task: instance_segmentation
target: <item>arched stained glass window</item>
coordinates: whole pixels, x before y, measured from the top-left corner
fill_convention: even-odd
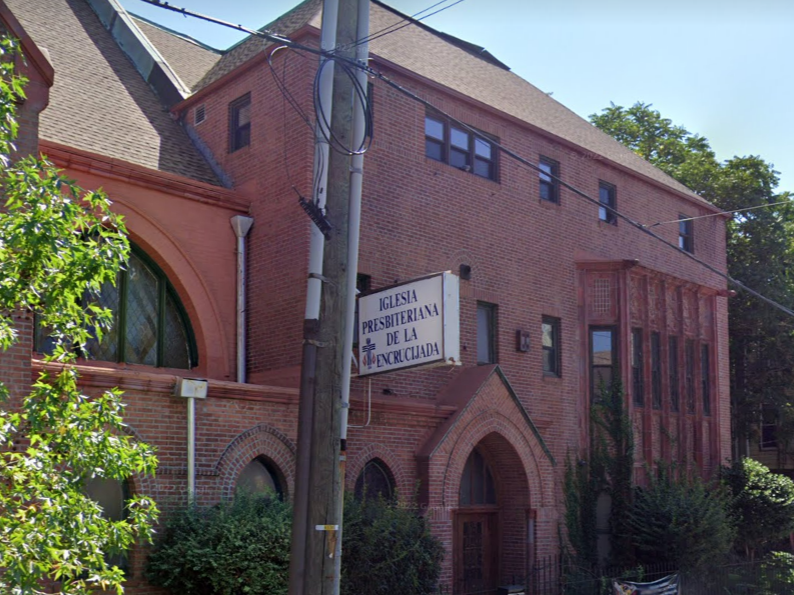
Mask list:
[[[461,506],[496,505],[496,492],[492,473],[489,465],[478,449],[474,449],[467,460],[461,479],[459,494],[459,502]]]
[[[256,458],[246,465],[243,469],[238,478],[236,486],[236,491],[241,491],[252,494],[269,493],[282,496],[283,492],[275,469],[267,462],[260,458]]]
[[[113,311],[113,327],[104,333],[101,340],[93,339],[86,344],[85,355],[91,359],[163,367],[189,369],[196,366],[198,358],[192,331],[187,317],[175,291],[162,270],[141,250],[133,246],[126,270],[121,271],[115,285],[106,283],[99,295],[93,298],[93,303]],[[46,353],[52,349],[45,329],[37,328],[36,350]]]
[[[384,462],[376,458],[367,462],[358,477],[355,484],[354,491],[355,498],[359,500],[383,498],[385,500],[393,500],[395,496],[394,480],[390,471]]]

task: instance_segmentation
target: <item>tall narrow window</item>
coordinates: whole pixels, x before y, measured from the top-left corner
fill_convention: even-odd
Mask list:
[[[710,353],[708,344],[703,344],[701,347],[701,391],[703,402],[703,409],[704,415],[711,415],[711,400],[710,365]]]
[[[675,412],[679,412],[680,392],[679,362],[678,359],[679,352],[678,341],[678,337],[672,336],[668,338],[669,359],[668,360],[669,380],[670,402],[671,411]]]
[[[557,377],[561,376],[560,331],[560,319],[558,318],[544,316],[542,319],[542,348],[543,368],[544,374]]]
[[[661,409],[662,405],[662,380],[661,357],[661,338],[659,332],[652,332],[650,337],[651,341],[651,383],[652,405],[653,409]]]
[[[683,220],[679,221],[679,248],[684,251],[691,253],[694,253],[694,247],[693,224],[695,223],[691,220]],[[683,214],[679,214],[679,219],[687,219],[688,216]]]
[[[614,209],[616,209],[616,186],[604,182],[599,182],[599,219],[605,222],[613,225],[617,225],[617,217]]]
[[[103,518],[113,522],[118,522],[126,520],[128,516],[127,503],[131,496],[129,483],[127,480],[121,481],[113,479],[95,477],[87,480],[84,485],[84,493],[101,507]],[[127,553],[120,553],[113,555],[107,554],[104,559],[109,566],[116,566],[126,572],[129,566]]]
[[[425,133],[426,157],[442,162],[446,161],[445,143],[445,126],[444,122],[438,119],[427,116],[425,119]]]
[[[777,435],[777,431],[779,419],[779,412],[778,407],[772,404],[763,404],[762,408],[760,440],[759,445],[761,449],[776,449],[778,446]]]
[[[556,178],[559,178],[559,163],[546,157],[541,156],[539,162],[539,172],[540,198],[547,201],[555,203],[559,203],[559,184]]]
[[[686,409],[687,413],[695,413],[695,394],[696,390],[695,385],[694,369],[695,365],[695,345],[693,340],[686,340],[684,358],[685,356],[685,379],[686,401]]]
[[[355,484],[354,491],[355,498],[358,500],[375,500],[382,499],[387,501],[391,501],[395,499],[395,483],[391,472],[388,467],[382,460],[375,458],[367,462],[358,477]]]
[[[489,364],[496,363],[496,350],[495,346],[496,328],[496,305],[483,302],[478,302],[477,307],[477,364]]]
[[[250,145],[251,131],[251,96],[248,92],[247,94],[231,102],[229,106],[229,152],[234,152],[246,146]]]
[[[645,402],[644,396],[643,357],[643,334],[642,329],[636,328],[632,330],[632,390],[634,406],[643,407]]]
[[[618,365],[616,331],[614,327],[590,327],[590,339],[591,395],[594,400],[598,399],[602,391],[611,389],[614,381],[619,378],[619,369]]]

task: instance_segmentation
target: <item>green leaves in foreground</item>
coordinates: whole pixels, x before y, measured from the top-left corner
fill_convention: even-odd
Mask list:
[[[24,82],[13,70],[16,43],[0,39],[0,182],[4,195],[4,207],[0,212],[0,349],[12,349],[18,339],[12,312],[36,313],[39,323],[52,335],[55,345],[48,372],[42,373],[27,395],[20,394],[21,386],[0,388],[0,594],[28,595],[43,592],[43,581],[60,581],[60,593],[80,595],[99,587],[122,592],[123,571],[106,563],[107,556],[128,550],[137,537],[149,537],[158,511],[152,501],[142,497],[131,498],[125,520],[112,521],[103,517],[101,507],[84,495],[84,481],[96,477],[122,481],[139,474],[153,473],[157,463],[151,447],[131,439],[125,431],[120,391],[112,390],[90,398],[79,391],[77,371],[73,364],[80,349],[92,336],[98,337],[111,325],[112,313],[96,306],[93,299],[108,284],[113,284],[130,251],[122,221],[108,210],[110,202],[102,192],[84,192],[49,163],[30,156],[16,161],[11,158],[17,130],[15,110]]]

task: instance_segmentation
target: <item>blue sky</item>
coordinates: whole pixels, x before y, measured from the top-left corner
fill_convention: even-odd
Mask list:
[[[708,138],[719,159],[752,154],[773,163],[780,174],[780,190],[794,191],[794,45],[790,39],[794,30],[794,2],[785,0],[465,0],[423,21],[433,27],[482,46],[510,66],[512,70],[585,118],[612,103],[627,106],[639,100],[651,104],[674,122]],[[173,0],[169,3],[253,28],[260,28],[296,4],[299,0]],[[230,29],[182,16],[135,0],[120,0],[127,10],[188,34],[221,50],[244,36]],[[416,14],[438,0],[391,0],[390,5],[406,14]],[[456,2],[448,0],[434,10]]]

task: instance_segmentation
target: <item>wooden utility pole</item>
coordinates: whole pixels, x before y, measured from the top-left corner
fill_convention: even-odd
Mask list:
[[[342,513],[341,498],[343,493],[346,446],[340,438],[344,366],[350,366],[349,353],[345,354],[346,316],[348,308],[349,266],[354,270],[358,263],[349,261],[349,223],[352,156],[333,150],[329,154],[326,206],[326,217],[332,228],[331,235],[324,247],[322,295],[317,342],[316,369],[311,419],[309,472],[307,486],[308,498],[305,525],[306,536],[302,595],[332,595],[339,592],[338,541],[341,537]],[[354,149],[361,140],[354,138],[354,83],[344,69],[337,66],[334,70],[331,122],[331,132],[340,145]],[[343,58],[354,59],[358,28],[359,3],[369,0],[338,0],[338,14],[336,26],[337,53]]]

